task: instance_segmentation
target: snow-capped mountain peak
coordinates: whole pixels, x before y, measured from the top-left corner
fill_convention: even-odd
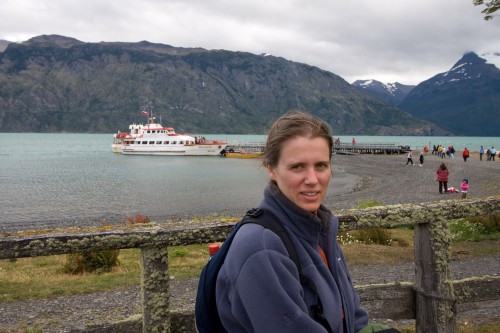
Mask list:
[[[401,84],[397,82],[393,83],[385,83],[375,80],[371,79],[369,80],[359,80],[355,81],[352,85],[357,89],[365,92],[375,96],[393,105],[397,105],[411,90],[415,86],[405,85]]]
[[[470,52],[465,54],[458,62],[453,65],[451,69],[446,72],[439,74],[434,77],[434,84],[439,85],[446,84],[444,83],[464,80],[472,80],[480,78],[488,67],[496,68],[494,64],[488,63],[486,59],[479,57],[476,53]]]

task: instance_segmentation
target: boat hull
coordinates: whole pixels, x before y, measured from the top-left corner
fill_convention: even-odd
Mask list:
[[[121,146],[121,153],[125,155],[148,155],[171,156],[215,156],[219,155],[221,151],[225,148],[226,144],[220,144],[216,145],[201,145],[174,147],[165,147],[160,146],[156,147],[154,146],[145,148],[143,147],[136,147],[131,145],[125,146]]]

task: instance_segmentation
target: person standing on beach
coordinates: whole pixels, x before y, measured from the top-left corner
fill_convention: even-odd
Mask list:
[[[465,162],[466,162],[469,156],[469,150],[466,148],[465,147],[462,154],[464,161]]]
[[[452,147],[451,145],[449,157],[453,159],[454,159],[455,150],[453,145]]]
[[[410,162],[413,166],[414,164],[412,158],[412,151],[409,151],[408,155],[407,156],[407,161],[406,165],[408,165]]]
[[[482,157],[485,151],[484,152],[484,148],[485,147],[481,146],[479,152],[480,161],[482,161]]]
[[[421,152],[419,158],[419,165],[421,168],[424,162],[424,154],[425,153]]]
[[[255,223],[244,224],[237,232],[217,277],[216,288],[217,308],[223,327],[230,333],[248,333],[280,332],[297,333],[356,332],[399,332],[390,328],[375,329],[374,324],[368,324],[368,313],[360,306],[360,299],[352,283],[344,256],[337,240],[339,221],[323,204],[332,175],[331,162],[333,140],[330,127],[324,122],[307,113],[297,111],[286,113],[274,122],[270,130],[262,157],[263,163],[268,172],[269,182],[264,191],[264,197],[259,205],[263,216],[273,217],[274,223],[281,223],[291,239],[304,270],[301,275],[279,236],[272,231]],[[321,314],[313,318],[314,309],[322,309]]]
[[[494,161],[495,161],[496,150],[493,146],[490,150],[491,160]]]
[[[448,187],[447,187],[449,176],[449,172],[444,162],[442,163],[441,163],[436,172],[437,176],[437,179],[436,179],[439,183],[439,193],[442,194],[443,192],[443,187],[444,189],[444,193],[448,193]]]

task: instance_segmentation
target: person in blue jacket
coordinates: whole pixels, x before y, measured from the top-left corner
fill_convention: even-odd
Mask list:
[[[360,305],[360,299],[352,284],[344,256],[336,239],[339,224],[338,220],[322,203],[326,195],[332,175],[331,162],[333,141],[330,127],[324,122],[304,112],[295,111],[284,114],[272,125],[262,157],[270,179],[269,183],[264,192],[264,197],[259,207],[269,210],[282,222],[289,233],[297,250],[304,275],[313,280],[317,290],[317,294],[299,281],[298,268],[290,258],[282,241],[275,233],[257,224],[250,223],[243,225],[236,235],[217,278],[216,292],[217,306],[222,323],[228,332],[271,332],[324,333],[330,331],[312,317],[311,306],[316,305],[317,295],[321,299],[324,316],[333,332],[374,332],[378,329],[369,327],[367,313]]]

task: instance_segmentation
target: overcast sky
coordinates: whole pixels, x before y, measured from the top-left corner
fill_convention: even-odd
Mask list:
[[[315,66],[334,73],[351,83],[357,79],[374,79],[384,82],[399,82],[405,84],[417,84],[439,73],[447,71],[466,52],[473,51],[480,55],[488,53],[500,69],[500,16],[484,22],[480,7],[474,6],[471,0],[226,0],[0,0],[0,39],[19,42],[44,34],[56,34],[75,38],[84,42],[117,41],[130,42],[147,41],[181,47],[197,47],[251,52],[257,54],[266,53]]]

